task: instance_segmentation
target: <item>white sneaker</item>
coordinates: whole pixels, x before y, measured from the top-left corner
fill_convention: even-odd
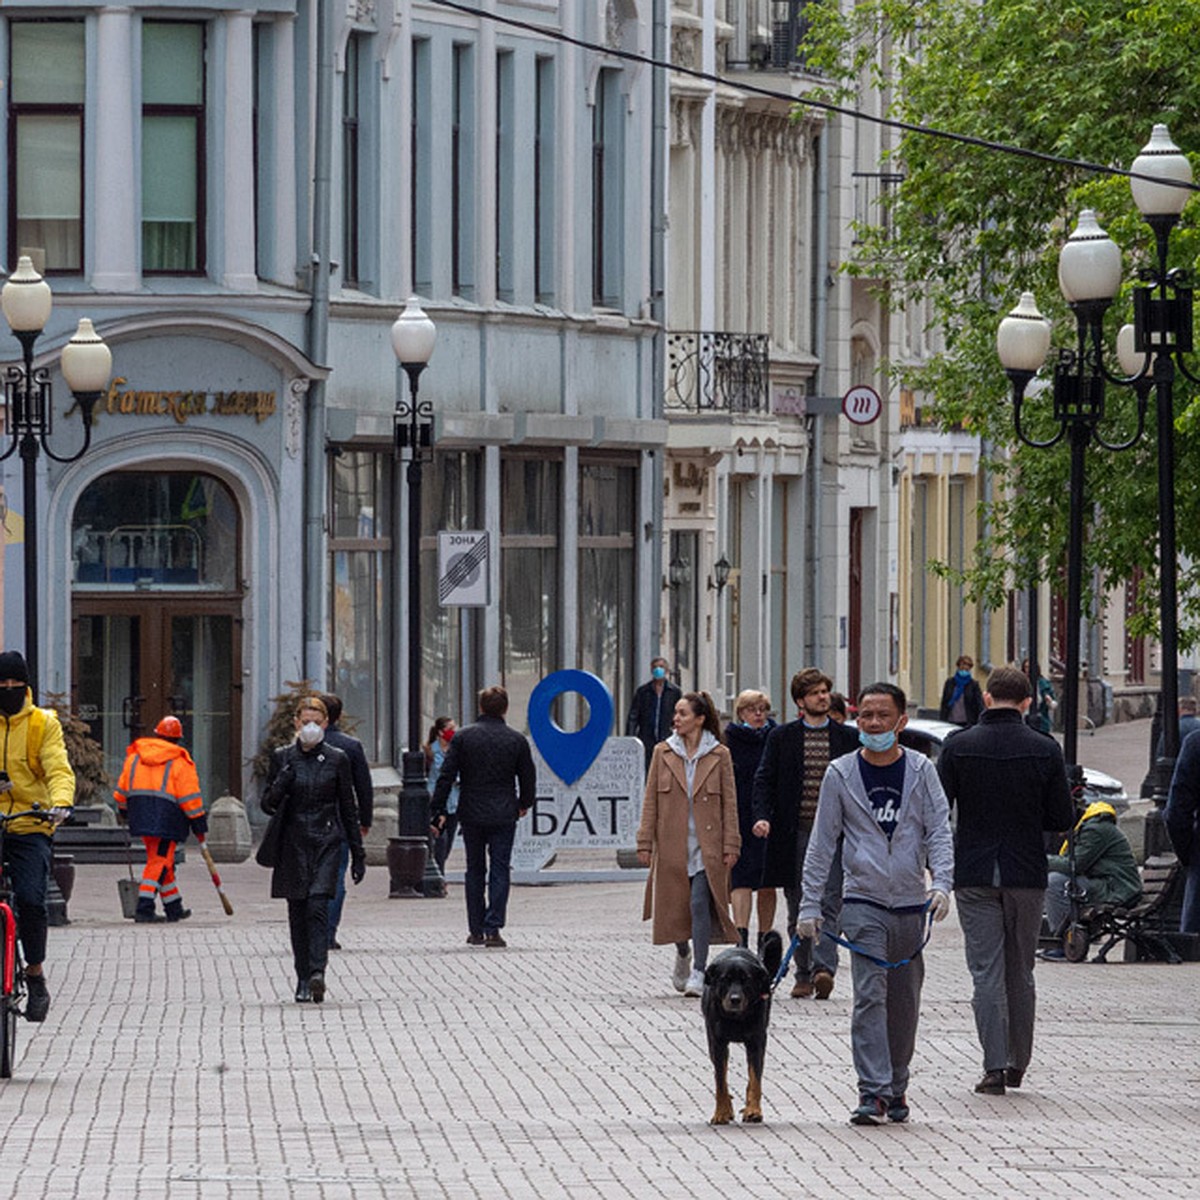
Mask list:
[[[691,952],[690,947],[682,954],[677,952],[672,975],[672,983],[676,991],[683,993],[689,979],[691,960]]]
[[[688,997],[698,997],[702,996],[704,984],[704,972],[697,970],[693,970],[689,973],[684,991],[684,995]]]

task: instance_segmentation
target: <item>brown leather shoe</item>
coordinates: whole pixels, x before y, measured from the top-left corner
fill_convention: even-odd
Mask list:
[[[829,971],[819,970],[812,976],[812,986],[817,1000],[827,1000],[834,989],[834,977]]]
[[[809,980],[798,979],[795,983],[790,993],[792,998],[810,998],[814,993],[814,984]]]
[[[504,948],[508,945],[498,930],[485,933],[484,940],[484,944],[486,948]]]
[[[1004,1073],[1006,1086],[1010,1088],[1020,1088],[1023,1081],[1024,1070],[1013,1067],[1007,1067]]]
[[[991,1095],[1005,1095],[1005,1070],[987,1071],[974,1089],[976,1093]]]

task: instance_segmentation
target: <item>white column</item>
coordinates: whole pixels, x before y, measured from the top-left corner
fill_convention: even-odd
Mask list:
[[[224,257],[223,286],[234,290],[251,291],[256,289],[255,241],[253,126],[252,21],[250,11],[225,12],[226,37],[225,94],[224,99],[222,204]]]
[[[141,161],[134,142],[136,100],[129,87],[133,72],[133,22],[130,8],[104,8],[99,11],[97,23],[97,60],[101,67],[96,76],[96,155],[94,200],[90,208],[94,215],[89,232],[92,248],[92,286],[99,291],[125,292],[137,290],[140,284],[138,238],[138,188],[133,165]]]

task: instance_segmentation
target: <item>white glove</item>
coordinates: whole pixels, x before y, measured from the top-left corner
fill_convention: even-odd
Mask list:
[[[821,935],[822,917],[798,920],[796,931],[799,937],[818,941]]]
[[[939,889],[934,889],[929,892],[929,909],[934,921],[941,921],[947,916],[950,910],[950,903],[948,895]]]

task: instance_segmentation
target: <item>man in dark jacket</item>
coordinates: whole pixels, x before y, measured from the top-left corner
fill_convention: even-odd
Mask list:
[[[681,690],[667,680],[668,663],[665,658],[658,657],[651,660],[651,680],[640,686],[635,692],[626,722],[626,736],[637,736],[645,746],[645,768],[648,770],[655,745],[671,734],[675,705],[682,696]]]
[[[507,945],[500,931],[505,925],[516,824],[536,800],[536,770],[527,738],[507,726],[508,693],[502,686],[485,687],[479,696],[480,714],[475,724],[459,731],[449,745],[433,795],[431,809],[434,827],[440,831],[445,822],[446,802],[456,779],[461,786],[457,812],[466,856],[465,891],[469,932],[468,945],[501,948]]]
[[[754,835],[768,838],[761,887],[783,887],[787,904],[788,937],[794,936],[801,897],[801,873],[824,773],[831,760],[854,751],[858,745],[857,735],[829,717],[833,681],[815,666],[797,672],[789,686],[798,710],[798,719],[771,730],[755,776],[753,798]],[[796,974],[792,997],[826,999],[831,993],[837,966],[837,946],[827,937],[814,947],[810,938],[802,942],[795,956]],[[842,887],[840,851],[835,858],[822,902],[823,919],[830,932],[839,932]]]
[[[1183,740],[1170,787],[1167,803],[1163,811],[1163,819],[1172,845],[1181,864],[1186,871],[1184,894],[1180,920],[1180,931],[1186,933],[1200,933],[1200,732],[1190,734]]]
[[[325,730],[325,742],[343,751],[349,760],[358,813],[358,820],[361,837],[365,843],[373,818],[373,787],[370,769],[361,740],[341,731],[337,725],[343,710],[342,700],[335,694],[327,693],[322,695],[328,712],[328,724]],[[344,840],[338,870],[337,888],[329,909],[329,950],[341,950],[337,935],[346,894],[345,875],[350,863],[350,843]]]
[[[997,1096],[1020,1084],[1031,1057],[1035,1011],[1034,963],[1047,882],[1043,833],[1070,828],[1074,815],[1062,750],[1052,738],[1028,727],[1023,720],[1032,700],[1028,677],[1015,668],[1001,667],[991,672],[983,698],[985,709],[978,724],[947,739],[937,766],[950,807],[959,804],[953,879],[967,962],[974,984],[973,1009],[984,1058],[984,1075],[974,1090]]]

